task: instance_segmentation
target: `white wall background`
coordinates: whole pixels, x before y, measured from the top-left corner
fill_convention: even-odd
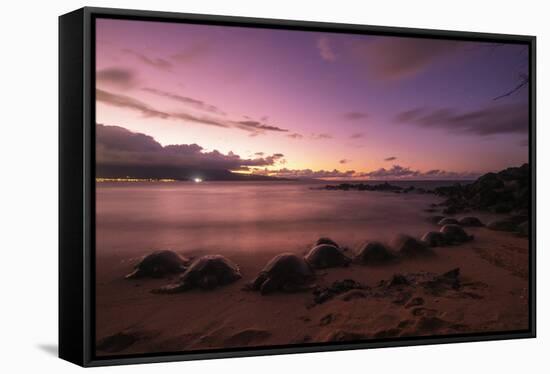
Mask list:
[[[346,371],[357,372],[458,373],[479,372],[518,373],[531,371],[540,372],[549,366],[547,356],[550,351],[549,265],[548,247],[550,226],[546,219],[550,206],[548,194],[550,178],[546,163],[550,161],[549,132],[547,125],[549,121],[550,29],[545,1],[536,0],[449,1],[433,0],[351,1],[341,0],[330,2],[295,0],[260,1],[248,0],[153,1],[141,0],[79,1],[57,0],[53,1],[7,1],[3,3],[0,38],[0,93],[1,97],[0,138],[0,371],[7,373],[42,371],[65,373],[79,370],[76,366],[56,358],[57,328],[57,16],[85,5],[243,16],[473,31],[527,34],[538,36],[538,276],[538,338],[529,340],[474,343],[266,357],[131,366],[94,369],[95,373],[140,373],[153,371],[160,373],[217,373],[221,372],[260,373],[302,372],[332,373]]]

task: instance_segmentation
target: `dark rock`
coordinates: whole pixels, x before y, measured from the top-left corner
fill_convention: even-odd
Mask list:
[[[347,279],[340,281],[335,281],[331,286],[323,288],[319,288],[315,289],[313,293],[314,297],[314,302],[317,304],[321,304],[333,298],[338,295],[345,293],[351,290],[362,290],[366,289],[366,287],[355,281],[351,279]]]
[[[528,237],[529,235],[529,223],[530,222],[526,221],[517,226],[518,234],[523,237]]]
[[[490,222],[487,224],[487,228],[493,230],[498,231],[502,231],[513,232],[517,230],[518,225],[515,221],[508,218],[504,218],[506,219],[500,219],[494,220]]]
[[[529,197],[530,169],[528,164],[525,164],[520,167],[514,167],[503,170],[497,173],[489,173],[482,176],[472,183],[466,184],[456,184],[452,186],[448,186],[436,188],[434,192],[438,195],[446,198],[445,202],[443,203],[445,207],[444,214],[454,214],[468,210],[468,209],[489,211],[497,213],[508,213],[516,210],[527,209],[529,205]]]

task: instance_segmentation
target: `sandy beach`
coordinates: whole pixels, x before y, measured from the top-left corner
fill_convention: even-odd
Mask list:
[[[152,294],[151,290],[176,280],[177,276],[160,279],[125,279],[142,256],[162,245],[154,246],[149,235],[135,231],[134,238],[118,225],[119,234],[112,238],[99,226],[98,243],[112,242],[110,250],[98,250],[96,260],[96,334],[98,355],[110,355],[189,351],[206,349],[280,345],[337,341],[349,341],[412,336],[436,336],[449,334],[523,330],[528,328],[528,240],[514,233],[493,231],[483,227],[469,227],[465,230],[475,239],[463,244],[433,248],[436,256],[424,259],[403,259],[395,263],[379,266],[351,265],[347,267],[317,270],[311,290],[297,293],[276,293],[264,296],[259,293],[243,290],[246,284],[253,280],[271,258],[284,251],[304,255],[318,238],[315,234],[328,233],[351,257],[366,240],[389,241],[390,231],[378,230],[358,217],[351,225],[355,234],[349,235],[338,224],[331,230],[321,224],[321,233],[298,230],[289,229],[284,248],[279,241],[271,241],[259,250],[251,252],[247,246],[258,245],[257,240],[247,241],[245,247],[226,244],[218,251],[239,266],[243,277],[239,281],[210,291],[196,290],[167,295]],[[418,237],[422,232],[440,229],[428,219],[434,213],[425,211],[437,198],[433,196],[416,195],[407,197],[381,192],[366,192],[370,199],[389,198],[404,202],[410,201],[414,209],[398,211],[396,222],[411,222],[409,230],[405,224],[396,225],[398,230]],[[459,267],[458,286],[435,290],[422,283],[389,287],[395,274],[403,274],[414,278],[431,279]],[[216,254],[212,249],[221,243],[207,242],[202,249],[197,245],[191,250],[184,240],[167,235],[158,236],[170,244],[169,248],[184,256],[196,258],[204,254]],[[313,288],[322,289],[345,279],[352,279],[363,287],[335,295],[322,303],[315,303]],[[472,212],[467,215],[475,215],[486,221],[498,215]],[[280,236],[279,230],[286,228],[269,226],[273,236]],[[133,243],[138,249],[133,251],[125,250],[123,243]]]

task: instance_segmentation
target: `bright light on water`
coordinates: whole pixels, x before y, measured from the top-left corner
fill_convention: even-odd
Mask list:
[[[203,180],[200,178],[195,178],[192,180],[196,183],[201,183]]]

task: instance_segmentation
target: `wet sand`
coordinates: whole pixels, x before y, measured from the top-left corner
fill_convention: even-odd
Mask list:
[[[468,233],[476,235],[473,241],[460,245],[435,248],[435,258],[420,260],[404,260],[395,264],[377,267],[356,265],[317,271],[316,286],[325,287],[337,280],[352,279],[376,290],[380,281],[391,279],[394,274],[423,272],[440,273],[459,267],[461,287],[435,294],[422,287],[409,287],[397,292],[381,295],[354,290],[336,297],[322,304],[313,304],[313,292],[279,293],[266,296],[242,290],[243,286],[254,278],[267,261],[284,250],[271,248],[251,254],[244,251],[223,251],[224,255],[239,265],[244,278],[240,281],[211,291],[192,290],[184,293],[167,295],[151,294],[150,290],[168,283],[170,279],[125,280],[124,275],[130,272],[140,257],[122,252],[97,253],[97,309],[96,332],[99,355],[189,351],[213,348],[284,345],[288,344],[355,340],[403,336],[428,336],[463,333],[522,330],[528,328],[528,240],[509,233],[491,231],[485,228],[467,228]],[[295,248],[294,253],[303,254],[318,237],[303,238],[303,246]],[[350,246],[349,251],[357,250],[357,244],[338,237],[341,246]],[[189,252],[179,248],[172,248],[185,256],[200,256],[204,251]]]

